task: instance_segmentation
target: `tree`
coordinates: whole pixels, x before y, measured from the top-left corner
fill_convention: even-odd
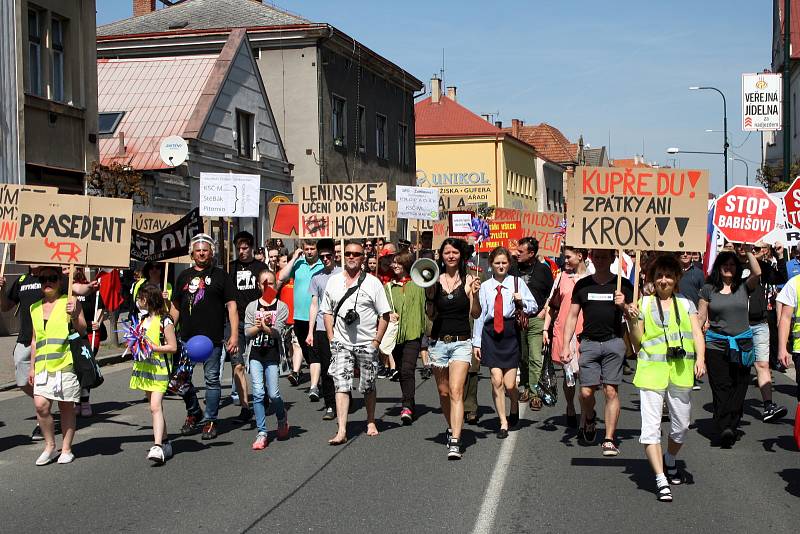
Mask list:
[[[142,173],[114,162],[107,166],[94,161],[88,183],[88,193],[93,196],[133,199],[134,204],[146,205],[149,201],[149,194],[145,187]]]

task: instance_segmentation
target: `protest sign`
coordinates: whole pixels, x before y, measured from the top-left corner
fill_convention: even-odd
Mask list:
[[[387,183],[349,183],[347,184],[336,184],[302,185],[300,191],[298,231],[301,238],[332,238],[336,239],[378,237],[388,237],[389,232],[387,224]]]
[[[728,241],[738,243],[756,243],[776,229],[776,222],[778,215],[778,203],[763,188],[737,185],[722,195],[717,201],[715,209],[714,224]]]
[[[506,221],[490,220],[489,223],[490,234],[488,238],[480,242],[475,249],[479,252],[490,252],[496,248],[501,246],[511,250],[516,249],[518,242],[523,236],[523,229],[520,221]]]
[[[260,185],[261,179],[259,175],[240,174],[210,173],[200,172],[200,215],[205,216],[240,217],[259,217]]]
[[[268,213],[270,224],[270,238],[296,238],[298,234],[297,230],[299,211],[299,206],[295,203],[270,203],[268,206]]]
[[[128,267],[130,261],[132,221],[132,200],[71,195],[45,194],[30,192],[19,192],[19,225],[15,258],[17,262],[28,263],[65,264],[72,263],[93,266],[118,267]]]
[[[785,210],[784,210],[790,224],[797,228],[800,228],[800,177],[797,177],[792,183],[782,196],[782,201],[779,203],[784,206]]]
[[[0,242],[5,243],[15,243],[17,235],[18,205],[19,191],[30,191],[40,193],[57,193],[57,187],[43,186],[35,186],[11,184],[0,184]]]
[[[560,256],[562,247],[564,218],[563,214],[555,212],[538,212],[505,208],[495,208],[493,221],[509,221],[520,220],[522,228],[522,237],[533,237],[539,242],[539,254],[543,256]]]
[[[708,171],[662,168],[622,168],[578,167],[568,182],[567,244],[587,248],[677,251],[676,250],[704,250],[706,237],[707,215]]]
[[[164,226],[154,232],[144,232],[134,229],[132,235],[130,253],[131,258],[142,261],[163,261],[177,258],[181,259],[181,263],[189,263],[187,252],[190,240],[193,236],[204,232],[204,223],[199,214],[199,209],[195,208],[183,217],[165,214],[153,214],[177,219],[171,224]]]
[[[463,236],[471,234],[473,232],[472,223],[473,213],[468,211],[453,211],[448,213],[449,230],[449,234],[453,236]]]
[[[397,213],[398,211],[397,202],[393,200],[387,200],[387,230],[390,232],[397,232]]]
[[[800,245],[800,228],[794,226],[789,222],[783,202],[785,192],[778,192],[768,194],[778,203],[778,213],[776,221],[776,228],[769,234],[761,239],[769,245],[781,244],[788,247]]]
[[[426,220],[433,221],[439,219],[439,191],[434,188],[415,187],[396,185],[397,218],[403,219]]]

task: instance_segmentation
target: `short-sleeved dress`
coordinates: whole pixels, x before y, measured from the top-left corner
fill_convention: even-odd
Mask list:
[[[563,336],[564,328],[572,302],[572,293],[577,280],[575,274],[567,273],[562,273],[559,279],[558,285],[556,289],[558,295],[559,303],[558,313],[555,320],[553,327],[551,346],[551,356],[554,363],[561,363],[561,353],[564,343]],[[578,318],[575,329],[575,336],[579,335],[583,329],[583,316],[582,312],[578,314]],[[579,356],[579,343],[576,338],[575,357]]]
[[[166,392],[169,381],[169,366],[166,359],[172,355],[153,352],[147,358],[134,361],[129,387],[138,390],[158,392]],[[168,324],[172,324],[172,320],[167,317],[153,316],[155,317],[142,319],[145,322],[149,321],[146,326],[146,337],[154,345],[162,345],[163,328]]]

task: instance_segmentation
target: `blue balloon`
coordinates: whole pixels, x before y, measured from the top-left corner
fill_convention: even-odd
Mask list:
[[[197,363],[206,361],[210,356],[213,351],[213,342],[207,336],[201,335],[195,335],[188,340],[185,344],[187,354],[190,360]]]

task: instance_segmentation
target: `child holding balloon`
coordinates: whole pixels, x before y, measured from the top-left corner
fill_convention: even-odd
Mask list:
[[[136,297],[136,305],[143,314],[141,321],[133,329],[135,339],[130,339],[129,344],[134,360],[129,388],[145,391],[149,402],[154,436],[154,444],[148,452],[147,459],[162,465],[172,454],[172,448],[169,441],[165,439],[167,435],[165,419],[163,413],[162,401],[169,382],[169,365],[167,361],[177,351],[177,342],[173,323],[169,316],[161,288],[151,283],[146,283],[139,288]]]

